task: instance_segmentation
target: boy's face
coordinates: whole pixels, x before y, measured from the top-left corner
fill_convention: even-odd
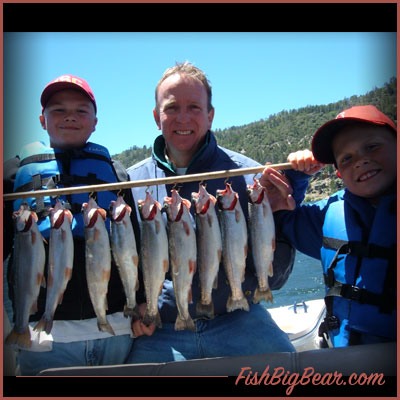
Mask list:
[[[94,131],[97,121],[93,104],[88,97],[78,91],[71,89],[66,89],[58,92],[53,95],[48,102],[43,113],[40,117],[41,126],[49,133],[51,147],[63,149],[75,148],[84,146],[88,139]]]
[[[333,140],[332,145],[337,167],[348,190],[356,195],[369,199],[372,204],[377,204],[381,195],[388,191],[395,182],[397,169],[396,142],[395,134],[385,127],[360,123],[354,123],[340,130]]]

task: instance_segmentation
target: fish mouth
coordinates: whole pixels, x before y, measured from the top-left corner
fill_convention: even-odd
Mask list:
[[[370,170],[364,173],[357,178],[357,182],[364,182],[374,177],[382,171],[380,169],[376,169],[374,170]]]

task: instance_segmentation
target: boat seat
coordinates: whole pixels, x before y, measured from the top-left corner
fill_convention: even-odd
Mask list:
[[[269,372],[282,366],[285,370],[302,374],[306,368],[312,367],[316,373],[332,373],[336,371],[345,376],[349,376],[353,373],[361,374],[382,373],[386,376],[397,376],[396,343],[381,343],[369,345],[361,345],[342,348],[328,349],[319,349],[293,353],[274,353],[246,356],[213,358],[163,363],[131,364],[108,366],[56,368],[42,371],[38,375],[45,376],[237,376],[243,367],[250,367],[253,372],[258,371],[260,375],[269,365]]]

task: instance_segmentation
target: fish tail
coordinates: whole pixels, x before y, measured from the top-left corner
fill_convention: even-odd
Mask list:
[[[128,307],[126,304],[124,307],[124,317],[133,317],[136,319],[138,319],[140,315],[139,314],[139,310],[137,305],[136,305],[133,307]]]
[[[269,287],[265,290],[260,289],[258,286],[255,291],[253,299],[253,303],[257,304],[262,300],[266,301],[264,302],[269,302],[273,303],[273,296],[271,291]]]
[[[53,320],[52,318],[50,319],[49,320],[44,317],[42,317],[40,321],[37,323],[33,329],[36,331],[40,331],[38,332],[45,331],[48,335],[51,332],[53,324]]]
[[[104,322],[100,322],[98,319],[98,327],[99,331],[107,332],[115,336],[115,333],[112,327],[106,319]]]
[[[19,333],[14,329],[10,332],[5,341],[6,346],[7,345],[17,345],[23,348],[30,348],[32,343],[31,340],[29,328],[27,328],[25,332],[21,333]]]
[[[192,331],[195,331],[196,329],[194,323],[194,322],[190,316],[188,318],[184,319],[179,316],[179,314],[178,313],[175,324],[175,330],[181,330],[188,329]]]
[[[146,325],[148,325],[152,323],[156,325],[158,328],[162,328],[162,324],[160,315],[158,311],[158,309],[156,315],[152,315],[148,314],[147,309],[146,311],[143,318],[143,323]]]
[[[209,304],[205,304],[201,302],[198,302],[196,306],[196,311],[197,315],[201,316],[205,316],[211,319],[214,318],[214,306],[212,300]]]
[[[232,296],[230,296],[227,303],[227,311],[230,312],[240,309],[247,311],[249,311],[249,305],[247,299],[244,297],[240,298],[242,299],[234,300],[233,301]]]

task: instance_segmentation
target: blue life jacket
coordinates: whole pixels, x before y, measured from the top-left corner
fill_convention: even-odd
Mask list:
[[[321,256],[325,281],[327,290],[325,300],[327,308],[327,317],[322,326],[328,333],[334,347],[341,347],[353,344],[396,340],[396,237],[395,196],[384,196],[378,206],[370,229],[366,229],[360,215],[343,199],[330,204],[325,216],[323,227],[323,246],[321,250]]]
[[[23,147],[20,156],[21,162],[15,179],[14,192],[22,192],[36,190],[62,188],[72,186],[81,186],[117,182],[117,176],[108,151],[104,146],[89,142],[82,149],[61,150],[48,147],[41,142],[35,142]],[[38,225],[43,237],[48,238],[50,234],[50,221],[47,210],[55,204],[56,199],[49,196],[39,198],[19,199],[14,202],[14,209],[17,210],[22,202],[26,202],[37,212],[39,217]],[[59,197],[68,204],[74,217],[72,225],[73,236],[84,237],[84,224],[81,209],[83,203],[88,201],[89,193],[65,195]],[[98,191],[96,199],[99,206],[108,210],[111,200],[116,200],[116,195],[109,191]],[[109,221],[107,217],[106,226],[109,231]]]

